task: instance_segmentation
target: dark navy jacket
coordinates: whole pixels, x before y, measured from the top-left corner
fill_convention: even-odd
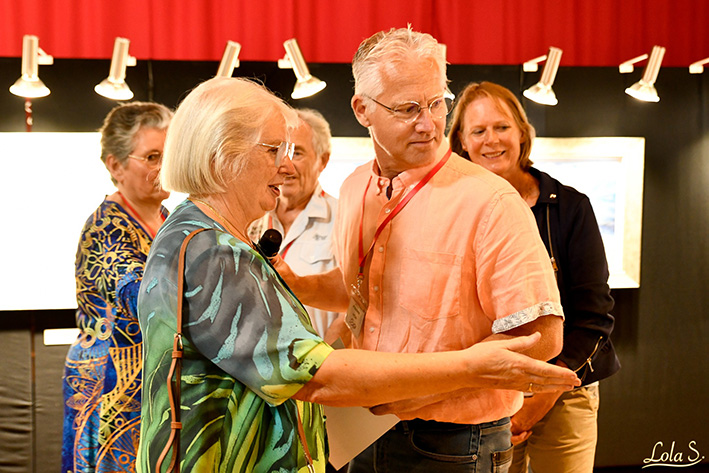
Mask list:
[[[583,386],[607,377],[619,370],[620,364],[610,338],[615,318],[609,313],[614,305],[607,282],[609,275],[608,265],[600,232],[590,201],[587,196],[570,187],[565,186],[547,174],[532,168],[528,171],[539,181],[540,193],[537,203],[532,208],[542,239],[548,251],[555,261],[557,281],[565,316],[563,348],[558,358],[567,364],[571,370],[576,370]]]

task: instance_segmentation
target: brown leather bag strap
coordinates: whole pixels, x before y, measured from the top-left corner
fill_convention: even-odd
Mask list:
[[[211,228],[200,228],[191,232],[184,240],[180,248],[178,260],[178,275],[176,329],[173,343],[172,360],[167,379],[168,398],[170,403],[171,423],[171,432],[168,440],[156,463],[155,472],[160,473],[163,461],[172,448],[171,461],[166,471],[170,473],[175,472],[180,473],[179,453],[180,449],[180,432],[183,424],[180,422],[181,376],[182,356],[183,352],[182,333],[183,300],[184,294],[184,273],[186,248],[190,240],[199,233],[206,230],[211,230]]]
[[[301,418],[299,408],[296,401],[295,406],[297,421],[298,433],[302,446],[304,450],[304,455],[307,463],[308,473],[315,473],[315,470],[312,458],[310,453],[305,434],[304,429]]]

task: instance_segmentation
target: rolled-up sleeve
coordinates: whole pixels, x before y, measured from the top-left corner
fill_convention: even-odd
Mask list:
[[[506,331],[532,321],[541,316],[550,315],[563,316],[559,293],[547,252],[541,240],[530,210],[518,195],[503,192],[490,202],[487,213],[480,226],[475,241],[475,246],[478,292],[483,310],[493,321],[493,332],[498,333]]]

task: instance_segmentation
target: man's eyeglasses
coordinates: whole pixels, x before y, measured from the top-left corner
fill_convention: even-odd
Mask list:
[[[434,100],[425,107],[415,101],[404,102],[393,107],[386,106],[372,97],[365,96],[387,110],[397,118],[407,123],[410,123],[417,119],[424,108],[427,108],[433,117],[438,119],[446,117],[452,109],[454,97],[452,93],[446,92],[443,97]]]
[[[269,152],[275,155],[274,159],[276,167],[280,167],[283,162],[284,157],[287,157],[292,160],[293,158],[295,147],[296,144],[284,141],[278,145],[274,145],[265,143],[256,143],[259,145],[269,148]]]
[[[152,168],[156,168],[161,165],[163,154],[159,152],[153,152],[148,154],[148,155],[144,157],[132,155],[127,156],[134,159],[143,161],[147,167]]]

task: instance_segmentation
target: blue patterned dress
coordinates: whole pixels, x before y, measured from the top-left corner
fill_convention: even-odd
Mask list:
[[[139,296],[139,317],[145,344],[143,411],[137,472],[152,472],[170,434],[169,402],[166,383],[176,325],[177,291],[177,263],[179,248],[186,235],[198,228],[214,228],[194,236],[187,247],[184,272],[183,351],[182,361],[180,458],[182,471],[197,472],[290,473],[307,471],[297,425],[299,412],[304,426],[305,438],[317,472],[324,472],[327,459],[324,419],[320,405],[290,399],[315,373],[332,350],[313,329],[306,311],[269,264],[252,248],[227,232],[187,200],[175,209],[163,225],[151,250]]]
[[[76,318],[80,336],[72,345],[66,358],[63,384],[64,416],[62,459],[62,473],[107,472],[134,472],[140,425],[142,374],[142,336],[137,317],[137,295],[152,238],[148,232],[116,202],[105,200],[89,218],[82,231],[76,257],[77,309]]]

